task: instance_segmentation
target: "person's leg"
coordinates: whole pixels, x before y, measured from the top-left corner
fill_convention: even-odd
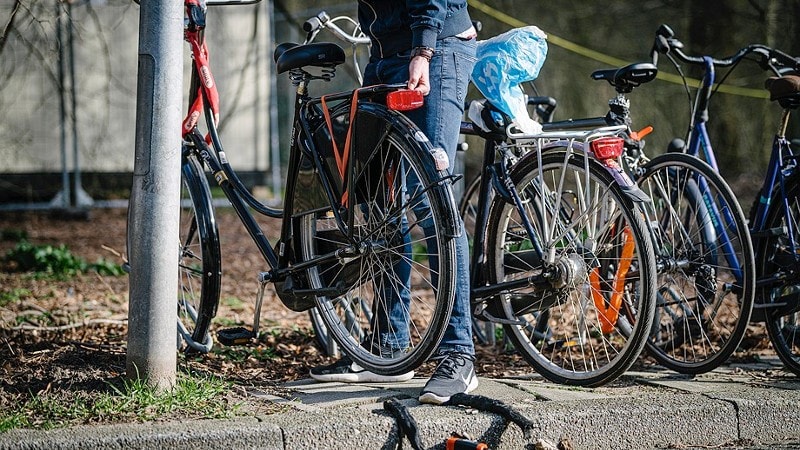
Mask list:
[[[466,41],[454,37],[441,40],[437,43],[437,48],[430,65],[431,92],[425,97],[425,107],[406,113],[408,117],[424,132],[434,146],[446,150],[452,171],[454,166],[456,150],[458,142],[460,123],[463,117],[464,103],[475,56],[475,40]],[[469,249],[466,233],[462,233],[456,243],[457,256],[456,295],[454,308],[444,336],[436,355],[443,356],[449,353],[460,353],[474,356],[471,327],[469,260]]]
[[[424,107],[405,113],[423,131],[435,147],[444,149],[447,153],[452,171],[469,78],[474,64],[475,40],[464,41],[456,37],[438,41],[436,51],[430,65],[431,92],[426,96]],[[466,232],[456,242],[457,256],[456,295],[454,307],[443,339],[435,355],[440,361],[434,373],[423,389],[419,398],[421,402],[438,404],[448,401],[453,394],[473,391],[479,384],[474,369],[474,346],[472,338],[470,299],[469,252]],[[405,82],[407,78],[408,56],[398,55],[398,57],[373,63],[367,69],[365,84]],[[411,179],[405,184],[411,192],[419,185],[418,181]],[[403,326],[399,317],[393,317],[395,328]],[[430,263],[434,269],[437,263],[433,257]],[[429,249],[430,254],[436,254],[435,249]]]

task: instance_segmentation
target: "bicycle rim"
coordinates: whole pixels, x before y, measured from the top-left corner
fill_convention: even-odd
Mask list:
[[[507,335],[524,358],[544,377],[557,383],[588,386],[602,385],[618,377],[635,361],[643,348],[652,319],[654,300],[655,265],[652,248],[641,213],[624,195],[605,170],[593,161],[589,161],[588,182],[584,157],[579,154],[568,157],[566,151],[549,151],[542,156],[541,177],[536,154],[532,153],[519,162],[512,171],[512,178],[535,232],[543,242],[545,256],[551,252],[555,257],[554,266],[569,276],[560,278],[560,286],[530,287],[516,288],[492,301],[505,317],[519,323],[504,326]],[[522,216],[515,206],[497,199],[491,208],[489,244],[490,278],[495,282],[526,279],[543,274],[542,265],[532,262],[531,238],[522,223]]]
[[[415,369],[433,353],[442,337],[453,305],[455,274],[455,244],[443,229],[446,215],[456,216],[449,186],[436,185],[440,174],[434,171],[432,161],[428,161],[429,144],[415,140],[416,130],[406,118],[379,108],[360,105],[356,120],[358,141],[350,157],[356,158],[353,177],[355,189],[347,192],[353,217],[350,237],[339,228],[330,210],[303,215],[300,224],[302,253],[304,261],[335,252],[348,255],[333,262],[313,266],[307,273],[310,286],[314,289],[335,287],[337,294],[317,296],[317,309],[331,337],[339,344],[341,351],[367,370],[382,374],[400,374]],[[350,111],[340,109],[331,119],[335,125],[346,121]],[[320,130],[317,136],[323,136],[326,131]]]
[[[758,262],[758,268],[762,275],[758,278],[781,274],[786,277],[782,284],[769,286],[763,289],[761,293],[763,301],[768,303],[766,311],[766,325],[771,343],[786,369],[800,376],[800,269],[798,262],[800,254],[793,254],[800,246],[800,242],[791,243],[788,231],[790,225],[797,242],[800,231],[800,193],[799,178],[795,178],[786,183],[787,189],[788,211],[786,210],[779,188],[773,195],[770,211],[767,216],[766,229],[782,231],[764,239],[760,247]]]
[[[218,231],[212,208],[209,188],[200,164],[192,157],[184,158],[182,169],[182,186],[181,193],[178,262],[179,275],[178,298],[178,343],[179,349],[184,342],[187,353],[193,351],[207,353],[213,344],[209,328],[216,313],[220,293],[221,275],[221,262]]]
[[[655,217],[654,240],[659,266],[656,314],[647,347],[650,354],[662,365],[681,373],[696,374],[710,371],[725,362],[740,344],[750,319],[755,291],[755,268],[752,244],[741,207],[726,182],[707,164],[691,156],[682,154],[666,154],[655,158],[644,166],[644,173],[636,182],[650,196]]]

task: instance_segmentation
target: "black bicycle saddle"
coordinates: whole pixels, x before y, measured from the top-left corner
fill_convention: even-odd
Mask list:
[[[305,66],[328,67],[335,66],[345,62],[345,52],[338,44],[322,42],[324,43],[314,43],[302,45],[290,43],[284,43],[277,46],[275,50],[274,56],[277,66],[277,71],[279,74],[291,70],[301,68]]]
[[[772,77],[766,80],[765,85],[766,89],[770,92],[770,101],[778,101],[781,106],[788,109],[797,109],[800,104],[800,76],[794,75],[788,75],[783,77]]]
[[[657,67],[651,63],[634,63],[621,68],[597,70],[591,74],[591,78],[595,80],[607,80],[619,93],[627,93],[631,92],[633,88],[645,83],[654,80],[657,74]]]

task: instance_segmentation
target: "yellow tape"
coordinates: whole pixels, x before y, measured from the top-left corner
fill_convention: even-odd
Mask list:
[[[543,30],[547,33],[549,43],[569,51],[596,61],[616,67],[621,67],[630,63],[615,57],[593,50],[557,36]],[[479,0],[468,0],[469,6],[513,28],[523,27],[529,25],[517,19],[499,11]],[[753,98],[769,98],[768,93],[764,90],[725,85],[718,87],[719,92]],[[683,85],[683,81],[680,76],[659,70],[657,78],[667,82]],[[696,88],[700,86],[700,80],[689,78],[687,80],[690,87]]]

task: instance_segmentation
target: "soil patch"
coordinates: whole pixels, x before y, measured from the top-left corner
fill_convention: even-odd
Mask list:
[[[92,397],[122,384],[125,374],[128,297],[128,277],[83,273],[66,280],[42,279],[29,274],[0,270],[0,408],[8,409],[42,393],[67,401],[77,395]],[[316,344],[307,314],[292,312],[283,306],[272,288],[268,286],[261,317],[263,334],[259,342],[247,347],[216,347],[210,354],[188,358],[179,356],[179,370],[214,375],[235,385],[225,400],[244,405],[245,410],[269,411],[269,405],[245,393],[250,388],[286,395],[281,383],[306,377],[312,366],[333,361]],[[35,244],[65,245],[71,253],[91,263],[101,258],[118,263],[124,262],[127,220],[125,209],[94,209],[85,214],[62,215],[37,211],[0,214],[0,255],[5,255],[23,236]],[[223,284],[217,322],[226,326],[252,326],[254,301],[258,287],[257,275],[267,267],[232,210],[220,209],[218,213],[223,259]],[[504,377],[531,373],[531,367],[516,354],[499,345],[478,347],[477,371],[481,377]],[[769,350],[766,335],[760,327],[753,326],[744,341],[749,350],[737,355],[737,359],[747,359]],[[432,366],[427,364],[418,370],[422,376],[430,374]],[[276,222],[264,224],[266,230],[279,230]],[[101,417],[91,419],[99,423],[107,420]],[[642,357],[639,364],[650,364]]]

